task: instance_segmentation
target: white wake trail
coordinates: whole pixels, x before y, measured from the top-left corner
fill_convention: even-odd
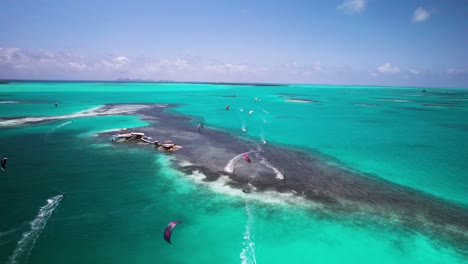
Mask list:
[[[224,170],[226,172],[233,173],[235,164],[236,164],[238,160],[242,157],[244,153],[241,153],[231,159],[229,161],[225,167]]]
[[[55,209],[59,204],[63,197],[63,195],[57,195],[47,200],[47,204],[39,209],[38,215],[36,217],[30,224],[30,230],[24,233],[21,238],[18,242],[16,247],[9,259],[7,263],[13,264],[16,263],[26,263],[30,253],[34,246],[37,239],[38,239],[52,214]]]
[[[282,180],[284,179],[284,175],[280,172],[280,170],[272,165],[267,161],[265,159],[261,159],[260,162],[266,166],[274,171],[276,175],[276,178]]]
[[[68,121],[68,122],[63,123],[57,126],[52,129],[45,135],[44,140],[47,141],[49,137],[50,134],[53,133],[60,128],[72,123],[72,121]]]
[[[68,121],[68,122],[63,123],[59,125],[57,127],[56,126],[54,130],[56,130],[62,127],[72,123],[72,121]]]
[[[244,237],[243,244],[242,242],[243,247],[240,254],[241,262],[243,264],[255,264],[256,262],[255,251],[255,244],[253,240],[254,238],[253,229],[254,221],[254,217],[248,204],[246,204],[245,209],[247,217],[247,221],[245,226],[245,230],[243,234],[243,239]]]

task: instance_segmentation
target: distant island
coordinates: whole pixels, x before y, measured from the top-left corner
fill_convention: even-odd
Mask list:
[[[155,82],[154,80],[148,79],[147,80],[143,79],[139,79],[123,78],[119,78],[114,81],[119,82]]]

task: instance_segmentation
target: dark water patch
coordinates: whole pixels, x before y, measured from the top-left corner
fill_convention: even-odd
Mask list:
[[[429,107],[433,106],[431,107],[455,107],[459,104],[455,103],[450,103],[446,102],[442,103],[443,102],[439,102],[435,103],[428,103],[422,105],[424,106]]]
[[[428,144],[418,143],[413,143],[411,144],[405,144],[405,147],[414,148],[423,149],[427,149],[425,150],[432,148],[432,146]]]
[[[399,112],[392,110],[382,110],[379,112],[383,113],[388,114],[399,114]]]
[[[180,96],[191,97],[214,97],[229,98],[233,98],[242,97],[240,96],[239,96],[231,94],[227,95],[213,94],[184,94]]]
[[[375,100],[385,101],[398,102],[405,102],[403,103],[410,102],[415,102],[412,100],[401,98],[372,98]]]
[[[439,126],[449,128],[460,130],[464,132],[467,132],[468,130],[468,124],[458,123],[460,124],[448,123],[442,123],[444,124],[439,124]]]
[[[278,192],[291,192],[308,200],[312,203],[321,205],[325,210],[337,215],[354,215],[365,218],[376,216],[380,219],[396,219],[397,224],[430,236],[438,240],[448,242],[463,254],[468,255],[468,208],[419,191],[411,188],[402,186],[374,176],[346,169],[333,162],[325,162],[323,158],[283,147],[270,145],[262,145],[235,137],[226,132],[206,128],[200,134],[191,121],[191,117],[165,112],[163,108],[153,108],[138,110],[137,114],[158,119],[159,123],[138,129],[157,140],[162,141],[168,139],[184,148],[172,154],[179,169],[189,174],[195,171],[200,171],[206,176],[205,181],[214,181],[223,175],[230,178],[232,187],[244,188],[248,185],[254,186],[256,192],[274,190]],[[237,155],[248,152],[253,163],[247,163],[241,158],[236,160]],[[224,170],[231,161],[233,172]],[[188,161],[191,165],[184,165],[177,160]],[[284,180],[278,179],[278,172],[284,176]],[[102,136],[109,137],[111,133],[106,133]]]
[[[304,94],[288,93],[283,93],[279,94],[275,94],[280,97],[281,97],[285,98],[283,97],[289,98],[287,97],[292,97],[305,96]]]
[[[436,111],[438,110],[432,108],[412,107],[396,107],[399,109],[409,110],[413,111],[417,111],[430,112]]]
[[[364,103],[360,103],[358,104],[354,104],[354,106],[370,107],[377,107],[382,105],[379,104],[374,104]]]
[[[310,99],[296,98],[291,98],[293,99],[289,98],[291,99],[286,99],[285,102],[302,103],[319,103],[319,101]]]
[[[220,85],[239,86],[254,86],[263,87],[261,86],[270,87],[286,87],[290,85],[284,84],[278,84],[260,83],[234,83],[218,82],[196,83],[198,82],[192,83],[193,82],[188,82],[188,84],[203,84],[216,85]],[[181,83],[185,83],[187,82],[183,82]]]
[[[305,95],[301,94],[285,93],[281,93],[283,94],[277,94],[277,96],[287,99],[284,101],[288,102],[307,103],[318,103],[321,101],[305,98],[304,99]]]

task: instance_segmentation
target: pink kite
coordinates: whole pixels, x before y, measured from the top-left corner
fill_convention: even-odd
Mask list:
[[[250,164],[251,162],[251,160],[246,152],[245,154],[244,152],[243,156],[244,160]]]

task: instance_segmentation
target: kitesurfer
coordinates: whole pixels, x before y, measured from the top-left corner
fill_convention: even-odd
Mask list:
[[[228,105],[226,105],[225,109],[226,107],[226,110],[229,110],[230,106]]]
[[[199,123],[197,127],[199,132],[201,132],[202,129],[204,129],[204,125],[201,123]]]
[[[7,158],[5,157],[1,160],[0,164],[0,168],[5,171],[6,169]]]
[[[251,160],[247,153],[244,153],[243,156],[244,160],[250,164],[251,164]]]
[[[55,102],[55,108],[59,107],[58,106],[58,102]]]

